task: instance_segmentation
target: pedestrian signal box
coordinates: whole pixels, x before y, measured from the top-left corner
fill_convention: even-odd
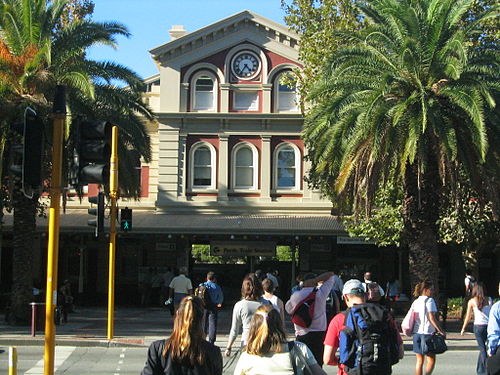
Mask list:
[[[132,209],[130,209],[126,207],[126,208],[121,209],[120,220],[120,226],[122,231],[130,231],[132,228]]]

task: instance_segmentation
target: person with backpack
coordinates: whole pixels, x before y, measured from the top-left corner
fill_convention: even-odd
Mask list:
[[[314,375],[327,375],[324,371],[317,363],[313,355],[306,345],[297,341],[293,341],[287,342],[285,333],[281,319],[277,310],[269,305],[261,305],[252,317],[249,335],[247,345],[243,349],[234,370],[233,375],[270,375],[274,374],[287,375],[301,375],[305,374]]]
[[[172,334],[169,338],[155,341],[151,344],[149,348],[145,365],[140,375],[158,375],[173,374],[196,375],[222,375],[222,357],[220,349],[216,346],[208,342],[204,338],[203,327],[203,303],[199,297],[186,296],[181,301],[176,312]]]
[[[201,298],[204,303],[205,312],[204,315],[204,330],[208,337],[208,341],[213,344],[216,340],[216,336],[218,316],[218,309],[222,308],[223,298],[223,293],[221,287],[217,284],[216,274],[211,271],[207,273],[205,282],[200,284],[196,290],[195,295]]]
[[[414,321],[412,330],[413,336],[413,350],[416,354],[416,375],[431,375],[434,369],[436,361],[436,354],[428,349],[427,345],[433,334],[438,333],[445,337],[446,335],[439,323],[437,316],[438,311],[436,303],[432,296],[434,291],[434,287],[432,283],[428,281],[424,281],[416,284],[413,295],[418,298],[413,303],[411,307],[414,313]],[[423,371],[424,361],[426,364],[424,373]]]
[[[345,283],[342,293],[348,309],[344,312],[337,314],[332,320],[329,325],[324,342],[324,363],[328,365],[338,365],[338,375],[351,375],[355,374],[364,375],[388,375],[392,373],[392,365],[402,359],[404,354],[403,342],[397,328],[395,321],[385,308],[377,304],[366,303],[364,287],[362,282],[356,279],[351,279]],[[340,352],[337,358],[337,348]]]
[[[326,309],[326,301],[333,286],[334,282],[334,272],[326,272],[318,276],[312,273],[306,274],[304,278],[302,289],[292,294],[285,306],[285,310],[292,315],[292,320],[295,328],[296,340],[305,344],[309,347],[319,365],[322,366],[323,362],[323,346],[322,344],[327,326]]]

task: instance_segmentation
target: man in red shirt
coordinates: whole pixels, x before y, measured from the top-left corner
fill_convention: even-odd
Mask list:
[[[338,365],[339,367],[337,375],[349,375],[344,364],[340,364],[337,354],[337,350],[339,347],[340,337],[340,333],[343,328],[345,328],[344,323],[347,315],[343,313],[339,313],[330,321],[324,342],[324,352],[323,359],[325,365]],[[365,303],[365,292],[361,281],[353,279],[346,282],[343,288],[342,292],[344,300],[348,308],[357,305]],[[403,342],[399,333],[397,335],[400,352],[399,357],[403,358],[404,353]],[[392,318],[390,318],[390,325],[397,330],[397,326]]]

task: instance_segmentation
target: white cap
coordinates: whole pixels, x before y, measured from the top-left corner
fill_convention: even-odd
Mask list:
[[[360,281],[356,279],[352,279],[347,281],[344,285],[342,292],[343,295],[350,294],[360,294],[365,292],[363,287],[363,283]]]

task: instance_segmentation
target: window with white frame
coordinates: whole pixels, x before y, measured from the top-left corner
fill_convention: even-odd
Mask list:
[[[208,72],[201,72],[193,77],[192,84],[193,89],[192,92],[192,107],[194,111],[213,111],[216,109],[217,95],[217,91],[216,80],[215,76]]]
[[[233,182],[232,185],[233,189],[242,189],[255,190],[257,189],[258,157],[258,153],[256,147],[247,143],[242,143],[235,146],[233,150],[232,165],[232,178]]]
[[[258,91],[233,91],[233,110],[258,111],[259,109],[259,98]]]
[[[194,189],[215,189],[215,150],[213,146],[204,142],[193,145],[191,150],[190,157],[192,167],[191,170],[191,187]]]
[[[274,185],[276,189],[300,190],[300,152],[297,146],[285,142],[285,144],[278,146],[275,152],[274,165],[275,163],[274,174]]]
[[[298,111],[298,99],[297,92],[295,87],[288,86],[283,81],[292,74],[288,71],[277,75],[275,82],[275,96],[276,110],[279,112],[294,111]]]

